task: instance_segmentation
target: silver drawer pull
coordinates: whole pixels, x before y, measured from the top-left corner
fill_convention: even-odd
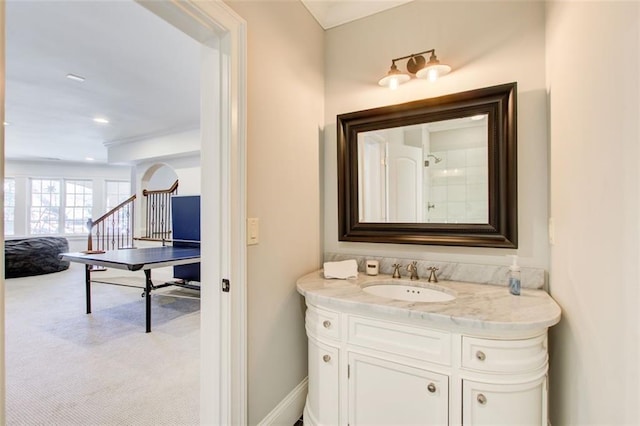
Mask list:
[[[325,320],[323,323],[323,326],[328,329],[329,328],[331,327],[331,322],[329,320]]]
[[[486,357],[485,353],[479,350],[479,351],[476,352],[476,358],[481,361],[483,361],[487,358]]]
[[[327,363],[331,360],[331,356],[327,354],[326,353],[323,357],[323,361],[326,363]]]
[[[427,388],[430,393],[434,393],[436,391],[436,387],[434,383],[429,383],[428,387]]]
[[[484,394],[478,394],[477,399],[478,403],[482,405],[485,405],[487,403],[487,399]]]

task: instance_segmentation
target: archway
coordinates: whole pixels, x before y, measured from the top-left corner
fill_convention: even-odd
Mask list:
[[[141,178],[140,187],[141,189],[152,190],[168,189],[179,178],[176,172],[170,165],[163,163],[156,163],[148,168],[143,174]]]

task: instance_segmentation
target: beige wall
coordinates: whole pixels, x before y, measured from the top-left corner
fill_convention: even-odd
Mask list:
[[[248,382],[249,424],[256,424],[307,376],[307,363],[303,300],[295,290],[295,282],[298,277],[320,267],[320,248],[319,141],[323,120],[323,31],[300,2],[231,1],[230,6],[248,22],[248,122],[247,155],[248,217],[260,218],[260,244],[248,247]]]
[[[337,114],[516,81],[518,85],[518,181],[519,203],[519,247],[517,251],[523,265],[548,268],[547,217],[547,116],[544,71],[544,2],[454,2],[418,1],[326,31],[326,89],[325,108],[324,191],[325,251],[492,264],[507,264],[506,254],[513,254],[515,250],[426,246],[369,244],[338,242],[337,218],[336,121]],[[377,86],[377,81],[389,68],[391,59],[435,47],[439,60],[452,66],[452,73],[434,83],[415,79],[393,91]]]
[[[563,308],[563,321],[551,332],[551,420],[554,425],[637,425],[640,421],[640,314],[640,261],[640,185],[638,172],[640,165],[640,85],[640,2],[560,2],[549,4],[547,15],[547,71],[550,106],[550,213],[555,223],[555,242],[551,247],[551,294]]]

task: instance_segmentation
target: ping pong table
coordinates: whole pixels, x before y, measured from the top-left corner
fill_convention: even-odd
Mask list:
[[[145,287],[125,285],[127,286],[145,289],[142,294],[146,299],[146,333],[151,332],[151,292],[156,289],[172,285],[180,285],[176,283],[167,283],[159,285],[154,285],[151,279],[151,269],[170,266],[191,264],[200,262],[200,247],[185,247],[164,246],[160,247],[132,248],[108,251],[95,251],[64,253],[60,254],[60,259],[85,264],[86,309],[87,314],[91,314],[91,269],[93,265],[132,271],[143,270],[145,275]],[[95,281],[110,284],[116,284],[102,281]]]

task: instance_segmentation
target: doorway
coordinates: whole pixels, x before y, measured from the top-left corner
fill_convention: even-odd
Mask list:
[[[139,2],[141,5],[192,37],[202,44],[202,150],[202,182],[207,182],[202,189],[202,214],[205,220],[202,225],[202,274],[208,279],[201,296],[201,361],[200,421],[204,424],[246,424],[246,263],[244,223],[246,219],[245,198],[245,63],[246,28],[244,22],[222,2],[168,1]],[[4,388],[4,282],[0,280],[0,345],[1,359],[0,386]],[[4,59],[4,5],[0,10],[0,43]],[[222,292],[220,284],[223,278],[230,280],[232,290],[228,293]],[[4,119],[4,78],[2,82],[0,111]],[[5,422],[4,398],[0,403],[0,424]],[[0,148],[4,148],[4,132],[0,137]]]

